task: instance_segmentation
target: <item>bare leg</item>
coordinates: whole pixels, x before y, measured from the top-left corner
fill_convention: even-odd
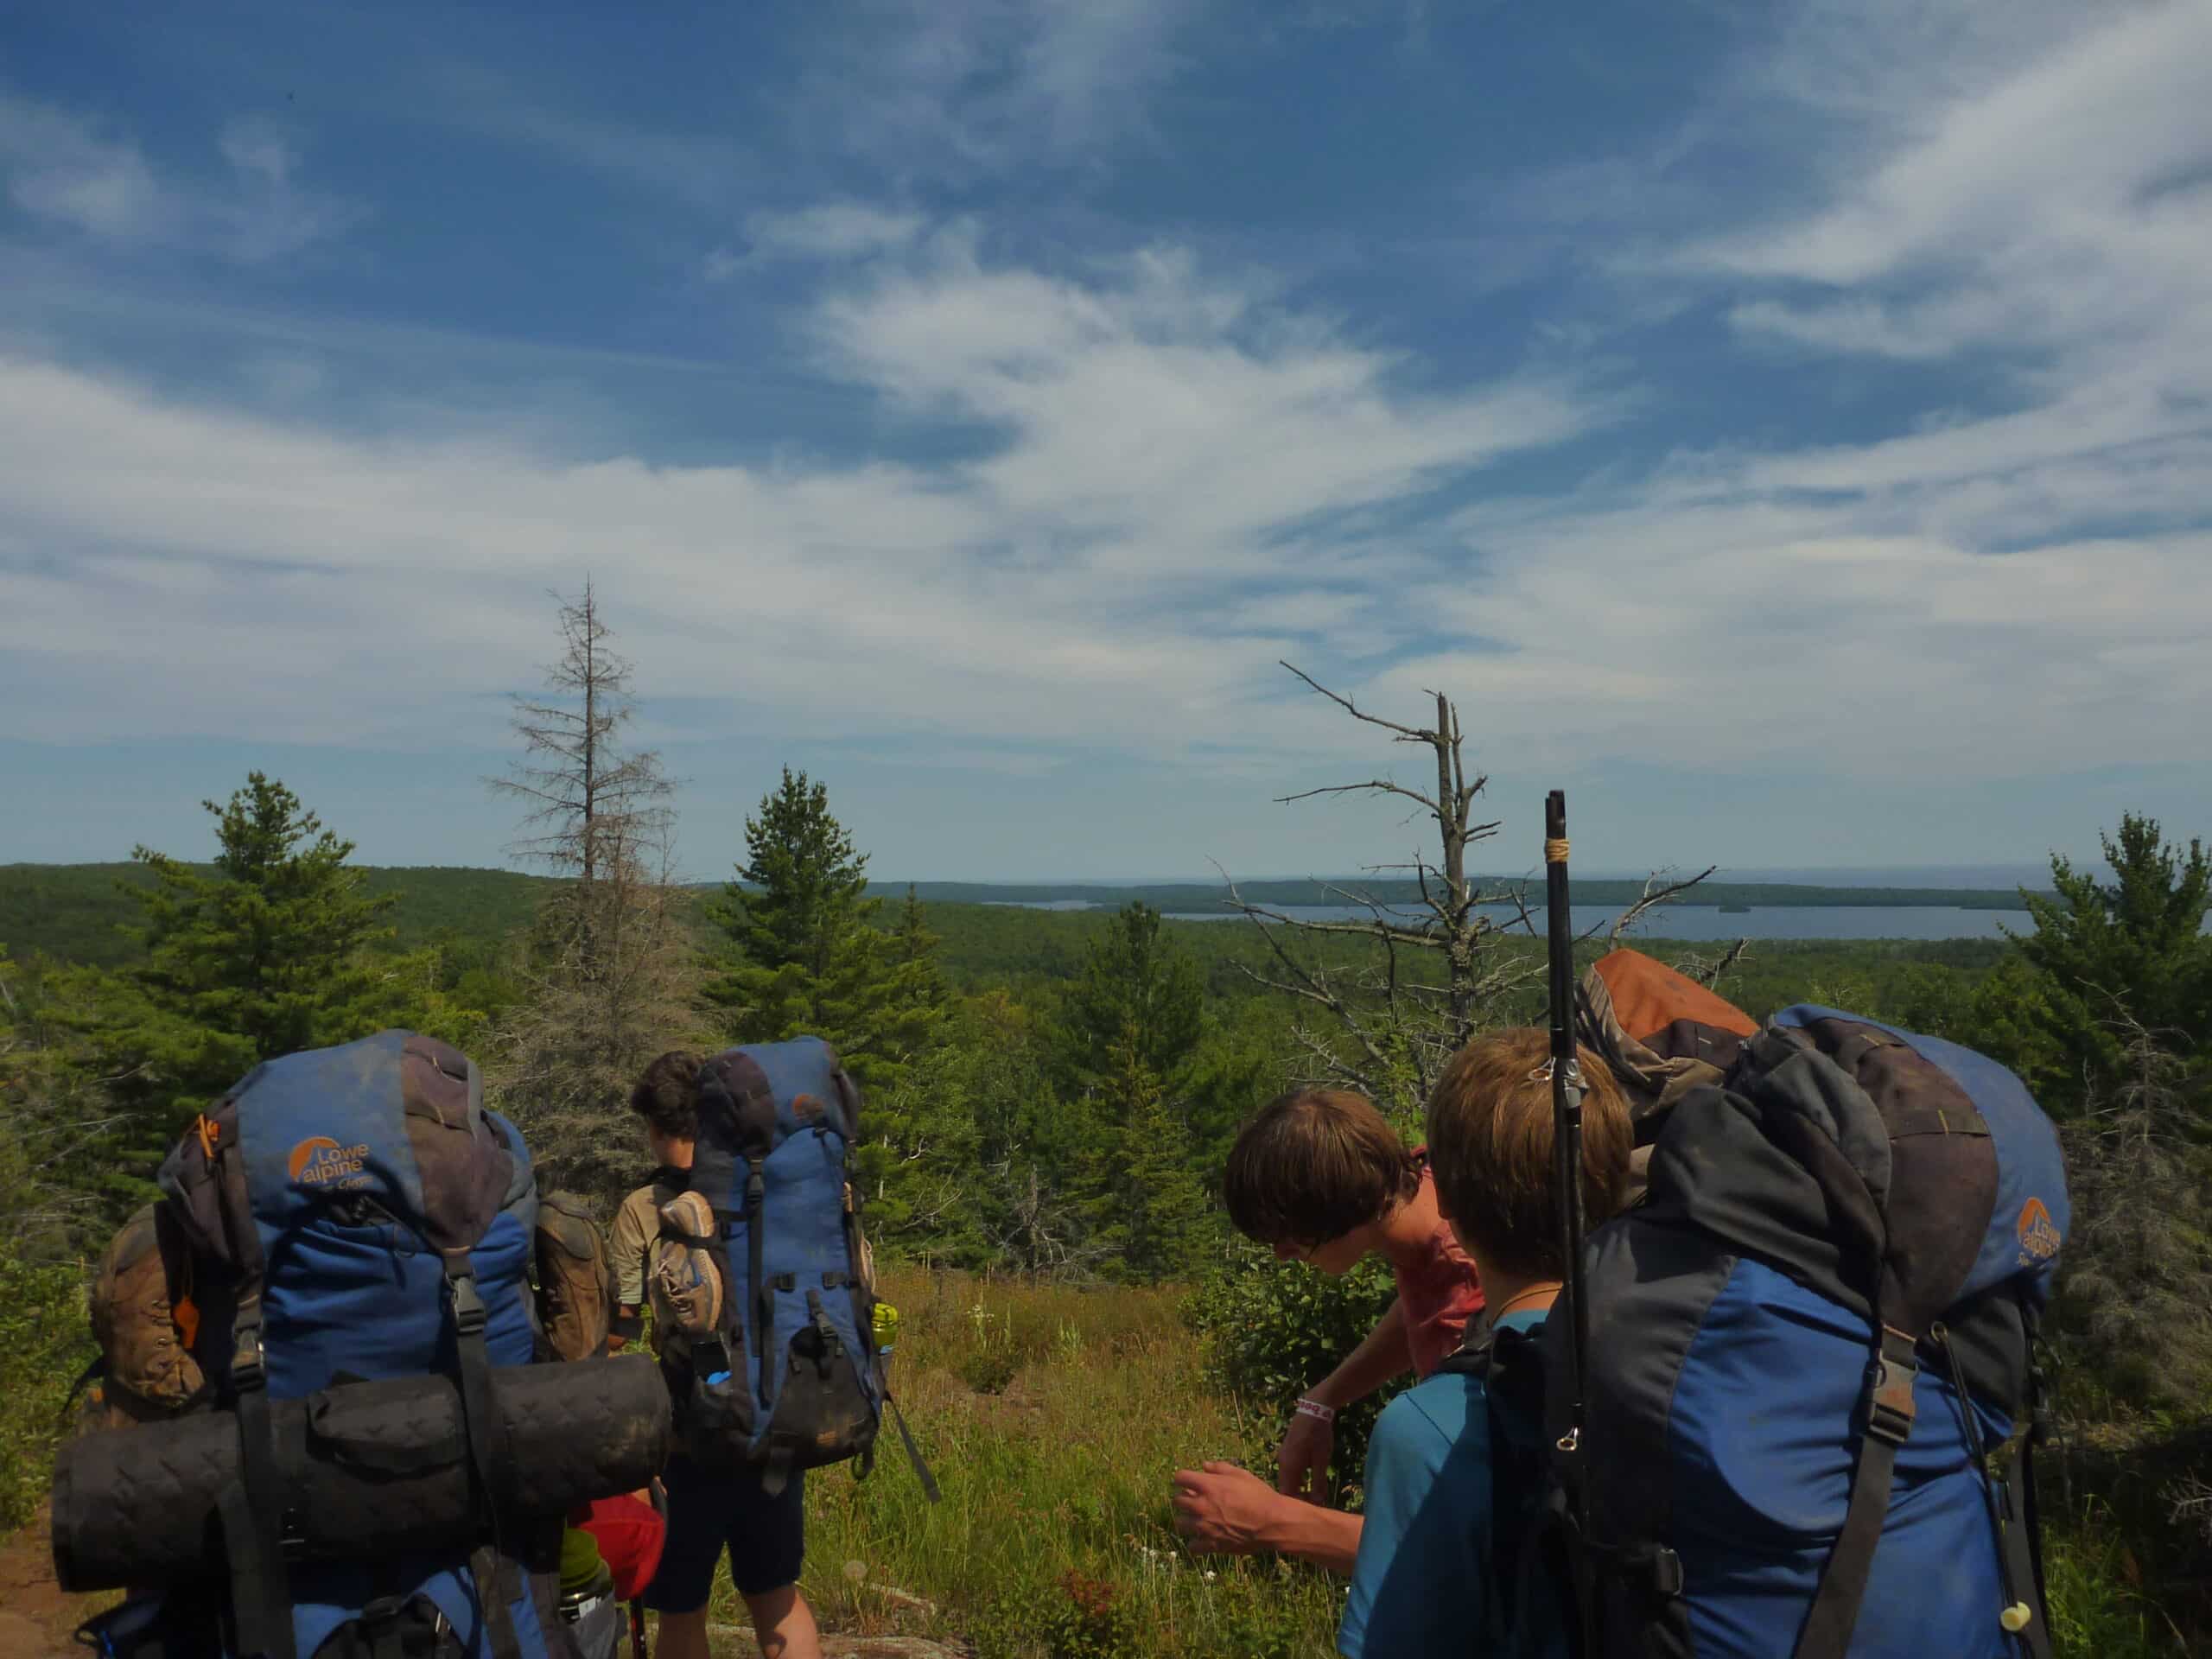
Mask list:
[[[821,1651],[818,1631],[812,1613],[794,1584],[761,1594],[745,1598],[764,1659],[820,1659]]]
[[[708,1611],[703,1607],[693,1612],[680,1614],[663,1612],[658,1615],[657,1635],[653,1648],[653,1659],[709,1659],[706,1630]]]

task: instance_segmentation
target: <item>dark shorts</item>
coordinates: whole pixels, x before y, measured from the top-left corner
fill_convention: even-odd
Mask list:
[[[781,1492],[772,1498],[760,1489],[760,1470],[710,1471],[679,1455],[672,1459],[663,1476],[668,1502],[668,1528],[662,1560],[643,1600],[657,1612],[687,1613],[702,1610],[709,1602],[716,1561],[727,1547],[734,1583],[741,1596],[756,1596],[797,1583],[804,1558],[804,1472],[793,1471]]]

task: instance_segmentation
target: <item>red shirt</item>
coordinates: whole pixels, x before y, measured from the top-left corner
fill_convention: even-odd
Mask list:
[[[1393,1264],[1402,1318],[1414,1371],[1426,1379],[1462,1344],[1467,1325],[1485,1306],[1473,1262],[1460,1247],[1448,1224],[1440,1218],[1422,1256],[1409,1265]],[[1433,1180],[1425,1160],[1425,1148],[1414,1148],[1415,1155],[1423,1158],[1421,1182],[1433,1198]]]

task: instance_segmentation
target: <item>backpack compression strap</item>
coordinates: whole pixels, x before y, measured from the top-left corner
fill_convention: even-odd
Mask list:
[[[1845,1659],[1889,1509],[1897,1449],[1910,1436],[1915,1418],[1913,1388],[1918,1374],[1913,1337],[1884,1324],[1865,1387],[1866,1423],[1845,1520],[1796,1647],[1794,1659]]]
[[[283,1554],[287,1515],[276,1469],[272,1423],[266,1385],[262,1300],[265,1260],[251,1210],[235,1114],[215,1123],[203,1117],[200,1135],[218,1185],[216,1209],[237,1279],[229,1382],[240,1451],[238,1478],[226,1487],[219,1501],[219,1519],[230,1568],[232,1611],[237,1646],[247,1659],[295,1659],[295,1642]]]
[[[773,1346],[773,1302],[764,1284],[764,1213],[765,1182],[762,1156],[757,1154],[747,1159],[749,1168],[745,1193],[745,1212],[747,1231],[748,1294],[757,1320],[759,1377],[757,1395],[765,1408],[771,1389]]]
[[[469,1251],[464,1247],[442,1251],[454,1332],[464,1429],[481,1505],[492,1523],[493,1541],[477,1549],[471,1557],[471,1571],[495,1659],[520,1659],[519,1642],[513,1626],[510,1604],[519,1592],[513,1562],[503,1548],[493,1472],[509,1460],[504,1422],[497,1411],[484,1332],[488,1315],[475,1287]]]

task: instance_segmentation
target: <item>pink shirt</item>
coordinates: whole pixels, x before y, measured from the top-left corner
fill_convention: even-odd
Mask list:
[[[1440,1220],[1421,1258],[1409,1265],[1394,1265],[1401,1310],[1414,1370],[1419,1377],[1427,1378],[1461,1344],[1468,1322],[1484,1309],[1484,1300],[1473,1263],[1459,1245],[1448,1224]],[[1433,1177],[1424,1160],[1421,1178],[1424,1188],[1433,1191]],[[1415,1148],[1415,1156],[1424,1156],[1426,1148]]]

